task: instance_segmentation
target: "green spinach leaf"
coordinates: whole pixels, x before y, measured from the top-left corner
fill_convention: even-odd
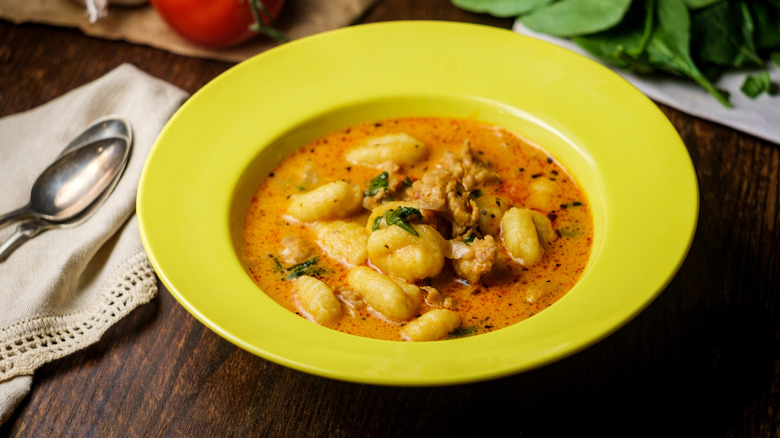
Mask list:
[[[291,267],[285,270],[289,273],[285,279],[290,280],[306,275],[311,276],[318,276],[323,274],[327,272],[327,270],[316,265],[319,259],[318,257],[313,257],[313,258]]]
[[[755,28],[755,45],[758,50],[776,50],[780,49],[780,2],[775,6],[768,5],[768,2],[760,1],[753,1],[748,3],[753,17]]]
[[[704,8],[720,2],[724,2],[727,0],[684,0],[686,7],[692,10]]]
[[[383,190],[386,194],[388,192],[389,184],[389,174],[385,171],[380,174],[371,180],[369,183],[367,190],[364,191],[364,196],[370,197],[375,195]]]
[[[757,75],[748,75],[741,86],[741,91],[749,97],[754,99],[763,93],[770,93],[772,86],[771,78],[767,70]]]
[[[606,62],[617,66],[635,71],[650,73],[654,68],[638,60],[645,49],[653,30],[655,0],[641,0],[634,2],[624,18],[618,25],[605,31],[592,34],[572,37],[573,41],[594,56]]]
[[[477,13],[487,13],[497,17],[514,17],[528,13],[539,7],[553,2],[555,0],[452,0],[453,4],[462,9]]]
[[[682,0],[658,0],[656,10],[657,24],[649,40],[646,51],[649,63],[658,68],[672,73],[681,74],[692,79],[717,99],[720,103],[730,109],[731,105],[723,91],[717,89],[699,69],[692,59],[690,52],[690,17],[687,9]]]
[[[529,28],[536,31],[558,36],[568,37],[593,33],[608,29],[619,23],[623,18],[631,4],[631,0],[561,0],[538,8],[527,14],[520,17],[520,21]]]
[[[772,52],[770,55],[770,59],[779,67],[780,67],[780,51],[776,52]]]
[[[417,208],[401,206],[396,209],[390,209],[385,212],[385,219],[388,225],[396,225],[415,236],[419,236],[419,234],[412,226],[408,220],[409,218],[416,217],[422,220],[422,213]]]
[[[754,27],[752,17],[745,2],[741,1],[731,2],[721,2],[700,11],[692,16],[691,29],[691,38],[697,45],[699,58],[703,61],[726,67],[740,67],[746,64],[762,65],[762,61],[756,51],[753,39]]]

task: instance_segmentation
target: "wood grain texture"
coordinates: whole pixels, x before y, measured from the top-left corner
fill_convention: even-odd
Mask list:
[[[515,436],[548,436],[563,432],[632,436],[668,435],[773,437],[780,431],[780,146],[660,106],[688,147],[700,184],[700,219],[693,245],[677,276],[649,307],[620,330],[578,354],[533,371],[488,382],[436,388],[397,388],[346,383],[301,373],[251,355],[217,336],[189,315],[161,285],[161,297],[136,310],[109,330],[99,343],[41,368],[34,376],[33,391],[0,430],[0,435],[17,437],[212,436],[314,437],[367,436],[484,436],[507,429]],[[226,63],[178,56],[151,48],[89,38],[74,30],[0,22],[0,116],[30,109],[98,77],[126,61],[191,93],[231,66]],[[405,19],[434,19],[473,22],[508,28],[512,21],[465,13],[444,0],[381,0],[360,19],[365,22]]]

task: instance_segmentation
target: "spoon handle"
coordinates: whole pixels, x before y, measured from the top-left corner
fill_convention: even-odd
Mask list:
[[[4,242],[0,246],[0,262],[6,259],[10,254],[14,250],[19,246],[39,233],[47,228],[46,223],[39,220],[30,221],[20,224],[15,232]]]
[[[33,212],[29,205],[27,205],[22,207],[2,215],[0,215],[0,227],[4,226],[7,223],[15,219],[32,216]]]

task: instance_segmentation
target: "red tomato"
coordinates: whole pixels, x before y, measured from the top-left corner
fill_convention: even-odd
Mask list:
[[[254,22],[254,17],[250,8],[250,0],[150,0],[153,6],[167,24],[177,33],[183,37],[199,45],[216,48],[228,47],[247,40],[258,34],[249,28]],[[260,0],[271,17],[264,17],[263,22],[269,26],[277,17],[283,5],[286,0]],[[262,18],[262,11],[258,11]]]

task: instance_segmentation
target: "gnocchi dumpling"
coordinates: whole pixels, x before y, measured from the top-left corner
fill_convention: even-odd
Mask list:
[[[500,197],[496,196],[481,196],[474,199],[479,212],[477,224],[482,235],[498,235],[500,231],[500,225],[501,219],[509,207],[509,203]]]
[[[294,289],[300,309],[304,315],[319,324],[326,324],[334,321],[341,316],[341,305],[330,287],[325,283],[313,277],[304,275],[295,279],[293,283]]]
[[[344,181],[335,181],[318,187],[306,193],[291,195],[287,211],[289,215],[303,222],[310,222],[348,217],[362,210],[362,202],[363,192],[358,186]]]
[[[391,280],[397,284],[413,301],[418,303],[422,302],[423,296],[421,288],[414,284],[408,282],[401,278],[397,277],[388,276]]]
[[[503,216],[501,222],[501,236],[504,245],[514,259],[525,266],[529,266],[538,263],[542,258],[546,248],[554,237],[551,223],[548,217],[534,210],[511,207]]]
[[[345,157],[350,163],[372,167],[377,167],[389,162],[399,165],[405,165],[412,164],[424,158],[427,154],[427,148],[422,142],[404,133],[390,134],[369,139],[364,145],[357,147],[347,152]]]
[[[406,321],[414,316],[420,304],[420,292],[418,287],[415,294],[408,294],[397,280],[365,266],[359,266],[350,270],[347,277],[347,282],[352,289],[360,294],[368,305],[382,315],[389,319],[399,321]]]
[[[404,339],[411,341],[432,341],[440,339],[457,328],[460,324],[460,319],[457,313],[451,310],[445,309],[434,309],[409,322],[401,329],[401,333]]]
[[[526,202],[529,206],[543,210],[552,210],[557,206],[557,202],[559,190],[559,186],[557,183],[546,178],[536,178],[528,185],[529,195]]]
[[[444,255],[447,244],[445,240],[437,230],[430,225],[420,224],[412,224],[413,229],[417,232],[417,236],[402,228],[394,225],[374,231],[369,235],[367,243],[367,252],[370,263],[386,274],[398,277],[410,282],[435,276],[441,271],[444,265]]]
[[[368,234],[364,227],[358,223],[338,220],[329,222],[318,222],[314,227],[318,243],[329,256],[350,267],[366,263],[367,258],[367,244]]]

